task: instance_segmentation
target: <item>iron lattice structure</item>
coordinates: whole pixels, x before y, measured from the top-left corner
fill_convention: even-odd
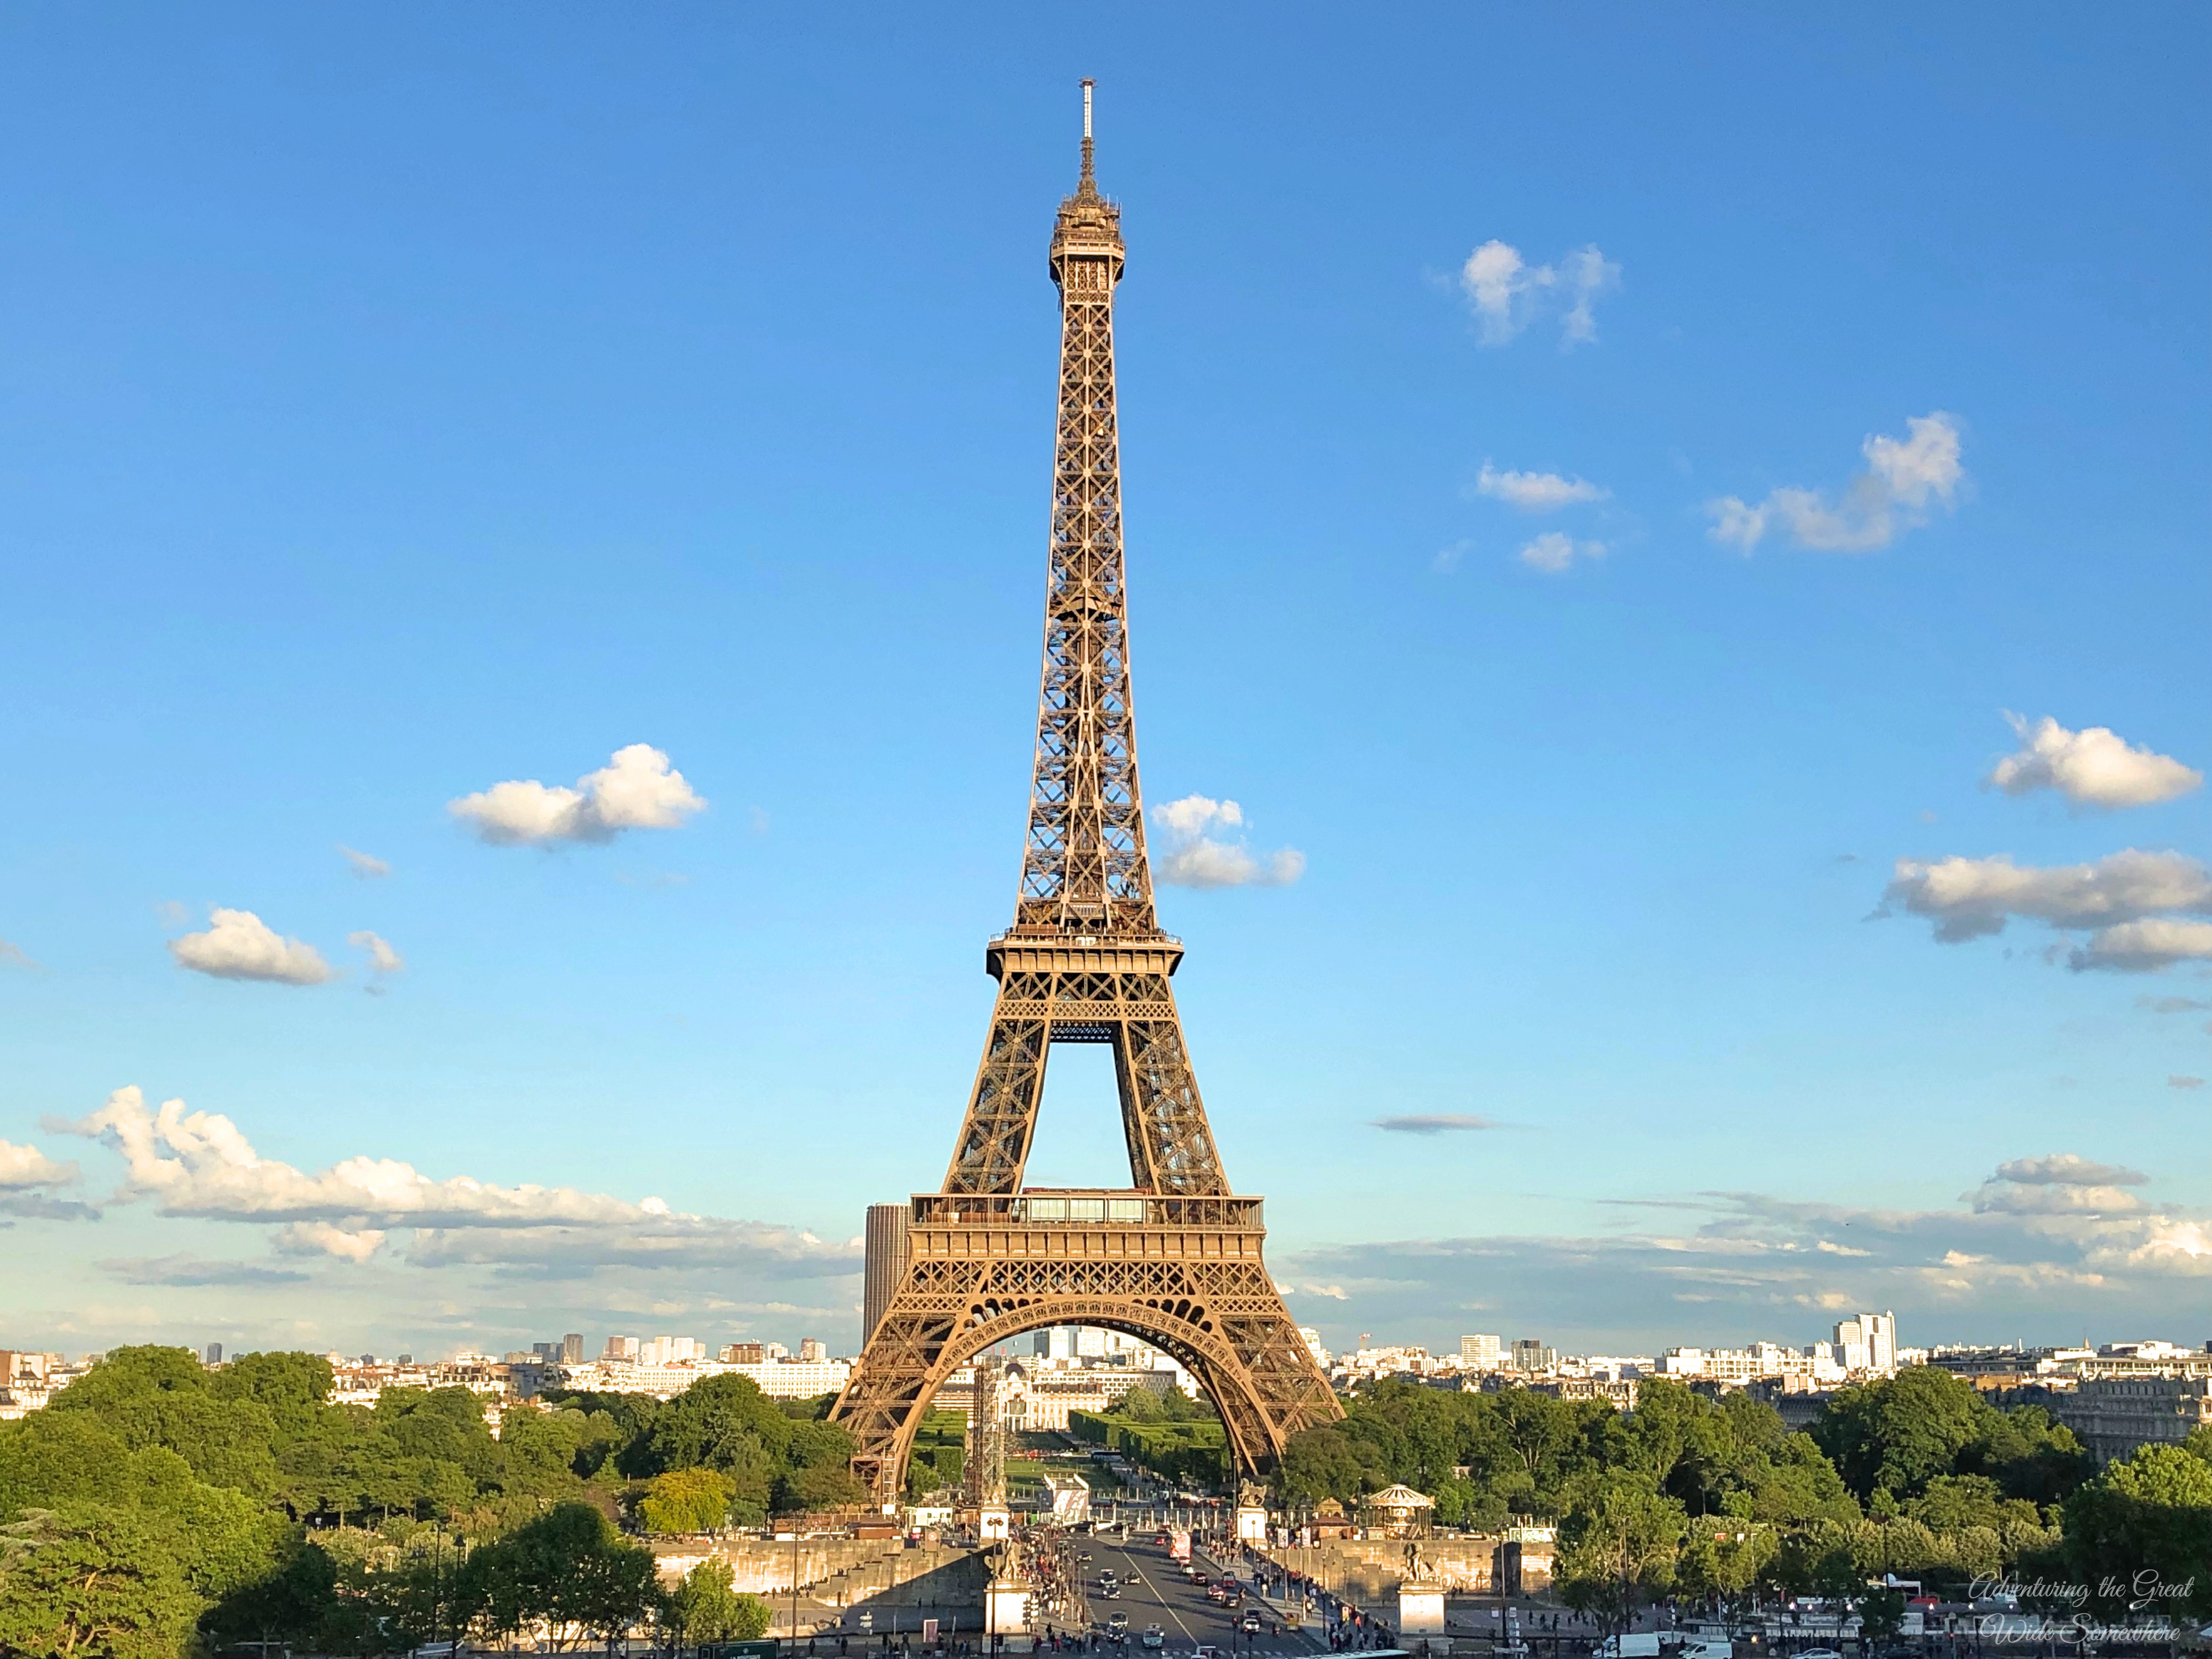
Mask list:
[[[1048,256],[1062,312],[1055,458],[1037,744],[1025,849],[1013,926],[988,945],[985,965],[1000,987],[982,1059],[942,1189],[914,1198],[908,1267],[833,1413],[856,1437],[855,1471],[887,1509],[898,1500],[912,1439],[932,1397],[955,1370],[996,1343],[1048,1325],[1086,1325],[1118,1330],[1152,1343],[1192,1370],[1220,1413],[1239,1472],[1250,1478],[1268,1473],[1290,1435],[1341,1414],[1263,1263],[1261,1200],[1231,1195],[1203,1109],[1170,986],[1183,947],[1159,929],[1146,856],[1134,727],[1120,486],[1112,304],[1126,260],[1117,207],[1096,189],[1087,81],[1080,181],[1060,205]],[[1111,1045],[1133,1184],[1129,1189],[1046,1193],[1022,1188],[1051,1046],[1070,1042]]]

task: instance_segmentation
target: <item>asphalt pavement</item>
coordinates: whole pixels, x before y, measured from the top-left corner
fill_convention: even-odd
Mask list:
[[[1237,1628],[1244,1610],[1256,1607],[1264,1620],[1273,1622],[1267,1610],[1249,1599],[1235,1611],[1211,1601],[1183,1575],[1165,1548],[1152,1542],[1152,1534],[1136,1532],[1127,1545],[1107,1537],[1070,1538],[1068,1547],[1093,1557],[1083,1565],[1093,1627],[1103,1632],[1112,1613],[1121,1612],[1128,1617],[1127,1659],[1177,1659],[1200,1645],[1214,1645],[1224,1659],[1306,1659],[1326,1645],[1285,1626],[1274,1637],[1264,1627],[1256,1636],[1247,1636]],[[1103,1599],[1099,1591],[1100,1575],[1109,1570],[1119,1575],[1123,1589],[1117,1599]],[[1164,1650],[1146,1650],[1139,1645],[1143,1631],[1154,1623],[1161,1626],[1166,1641]]]

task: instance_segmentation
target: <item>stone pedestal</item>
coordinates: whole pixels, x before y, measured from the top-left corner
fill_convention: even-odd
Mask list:
[[[1396,1633],[1401,1638],[1420,1635],[1441,1635],[1445,1632],[1444,1593],[1441,1588],[1422,1588],[1406,1584],[1399,1589]]]
[[[1024,1585],[1011,1580],[994,1580],[986,1591],[985,1629],[988,1635],[1012,1635],[1028,1632],[1029,1590]]]
[[[977,1514],[977,1533],[980,1540],[986,1543],[1006,1541],[1009,1537],[1011,1530],[1010,1513],[1005,1507],[984,1507]]]
[[[1234,1512],[1235,1536],[1238,1541],[1265,1546],[1268,1540],[1267,1513],[1264,1508],[1254,1505],[1239,1505]]]

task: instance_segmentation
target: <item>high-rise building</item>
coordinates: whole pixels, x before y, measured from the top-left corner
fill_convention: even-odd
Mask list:
[[[1510,1346],[1510,1368],[1517,1372],[1540,1373],[1550,1370],[1556,1362],[1556,1352],[1538,1339],[1516,1339]]]
[[[577,1365],[582,1363],[585,1340],[580,1333],[564,1334],[561,1340],[561,1359],[564,1364]]]
[[[551,1364],[560,1363],[562,1356],[562,1345],[556,1341],[542,1341],[532,1344],[532,1352],[538,1363]]]
[[[1869,1369],[1887,1374],[1896,1370],[1898,1349],[1895,1318],[1893,1312],[1862,1314],[1859,1321],[1866,1335]]]
[[[1300,1327],[1297,1333],[1317,1366],[1326,1369],[1328,1363],[1328,1356],[1317,1328]]]
[[[755,1365],[765,1364],[766,1358],[763,1345],[759,1342],[740,1342],[724,1346],[720,1351],[718,1357],[721,1363]]]
[[[828,1358],[826,1346],[820,1340],[809,1337],[802,1339],[798,1357],[801,1363],[819,1364]]]
[[[205,1346],[203,1357],[204,1364],[210,1367],[221,1364],[223,1358],[223,1346],[219,1342],[210,1342]]]
[[[1499,1367],[1501,1357],[1501,1340],[1495,1334],[1463,1334],[1460,1340],[1460,1357],[1463,1365],[1485,1370],[1495,1370]]]
[[[867,1209],[864,1232],[863,1345],[872,1335],[904,1276],[908,1260],[911,1204],[904,1202],[871,1205]]]
[[[611,1335],[608,1339],[602,1356],[605,1360],[616,1363],[635,1363],[639,1359],[641,1345],[638,1337],[624,1335]]]

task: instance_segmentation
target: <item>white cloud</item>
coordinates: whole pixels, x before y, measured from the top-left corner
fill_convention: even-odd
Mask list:
[[[70,1184],[78,1179],[79,1170],[76,1163],[62,1164],[53,1161],[34,1146],[16,1145],[0,1139],[0,1190],[15,1190]]]
[[[1152,816],[1165,842],[1152,860],[1161,879],[1172,884],[1200,888],[1244,885],[1287,885],[1299,879],[1306,863],[1303,853],[1287,848],[1256,855],[1245,844],[1241,836],[1231,841],[1210,831],[1241,830],[1246,823],[1239,804],[1194,794],[1152,809]]]
[[[297,939],[280,936],[252,912],[216,907],[210,909],[211,927],[169,942],[168,948],[180,967],[216,977],[306,986],[324,983],[334,977],[334,971],[314,948]]]
[[[1478,475],[1475,489],[1480,495],[1499,500],[1523,512],[1536,513],[1554,511],[1568,506],[1605,499],[1610,492],[1588,481],[1553,473],[1512,471],[1498,471],[1486,459]]]
[[[34,968],[39,965],[19,945],[0,938],[0,965]]]
[[[498,845],[605,842],[626,829],[673,829],[708,805],[671,766],[668,755],[647,744],[635,743],[617,751],[607,767],[580,778],[574,788],[528,781],[508,781],[447,803],[450,814],[471,825],[482,841]]]
[[[272,1238],[272,1247],[280,1255],[305,1257],[328,1256],[357,1263],[374,1255],[386,1241],[386,1231],[370,1228],[347,1229],[325,1221],[294,1222],[280,1228]]]
[[[126,1173],[114,1201],[150,1200],[160,1215],[266,1225],[279,1254],[362,1261],[376,1253],[391,1229],[413,1231],[408,1261],[420,1267],[487,1262],[537,1273],[571,1276],[615,1265],[650,1267],[779,1268],[787,1273],[839,1274],[853,1270],[856,1252],[781,1226],[677,1212],[658,1197],[635,1202],[566,1188],[496,1185],[462,1176],[435,1180],[397,1160],[356,1156],[311,1174],[259,1155],[229,1119],[168,1101],[149,1110],[138,1087],[116,1090],[103,1107],[80,1121],[48,1126],[101,1141],[122,1155]]]
[[[380,975],[403,971],[405,964],[403,957],[390,944],[373,931],[362,930],[349,933],[348,944],[368,953],[371,970]]]
[[[1153,809],[1153,819],[1176,838],[1194,836],[1217,826],[1242,827],[1244,822],[1240,805],[1233,800],[1218,801],[1195,793]]]
[[[1987,781],[2008,793],[2019,796],[2042,788],[2056,789],[2074,804],[2107,808],[2133,807],[2171,800],[2198,788],[2203,781],[2203,772],[2145,748],[2132,747],[2109,728],[2092,727],[2074,732],[2046,716],[2031,727],[2024,718],[2009,713],[2005,716],[2022,741],[2021,750],[1999,762]]]
[[[1528,567],[1549,574],[1564,574],[1579,559],[1585,562],[1602,557],[1607,550],[1605,543],[1593,540],[1577,541],[1560,532],[1547,532],[1521,547],[1517,557]]]
[[[1595,244],[1567,254],[1555,264],[1529,265],[1516,248],[1494,239],[1476,248],[1461,269],[1461,287],[1479,325],[1482,344],[1503,345],[1518,336],[1540,316],[1559,317],[1563,349],[1596,339],[1593,301],[1620,285],[1620,266],[1605,259]]]
[[[1869,468],[1849,483],[1840,501],[1832,502],[1820,492],[1796,487],[1777,488],[1756,505],[1730,495],[1708,502],[1711,539],[1750,553],[1771,529],[1779,527],[1806,549],[1827,551],[1863,551],[1888,546],[1899,533],[1924,523],[1931,503],[1951,507],[1965,476],[1960,459],[1960,431],[1955,416],[1936,410],[1906,421],[1909,436],[1903,440],[1872,434],[1861,445]]]
[[[2185,854],[2128,849],[2089,864],[2056,867],[2019,866],[2003,854],[1983,860],[1954,856],[1930,863],[1899,859],[1884,896],[1884,910],[1893,904],[1933,921],[1936,938],[1949,944],[1996,933],[2014,916],[2040,921],[2059,928],[2102,927],[2106,930],[2090,943],[2091,952],[2171,952],[2171,959],[2197,953],[2190,926],[2176,923],[2131,931],[2128,925],[2166,912],[2212,912],[2212,872]]]
[[[2051,1185],[2064,1184],[2123,1187],[2146,1184],[2148,1176],[2129,1167],[2095,1162],[2072,1153],[2058,1153],[2043,1157],[2011,1160],[1999,1165],[1993,1179],[2025,1185]]]
[[[375,879],[387,877],[391,872],[391,865],[383,860],[341,844],[337,848],[347,861],[352,875],[362,879]]]
[[[2124,972],[2154,972],[2185,961],[2212,960],[2212,923],[2154,917],[2104,928],[2093,934],[2086,945],[2069,952],[2068,965],[2077,971],[2100,969]]]
[[[2187,1074],[2169,1074],[2166,1079],[2169,1087],[2179,1090],[2193,1090],[2203,1087],[2206,1080],[2203,1077]]]

